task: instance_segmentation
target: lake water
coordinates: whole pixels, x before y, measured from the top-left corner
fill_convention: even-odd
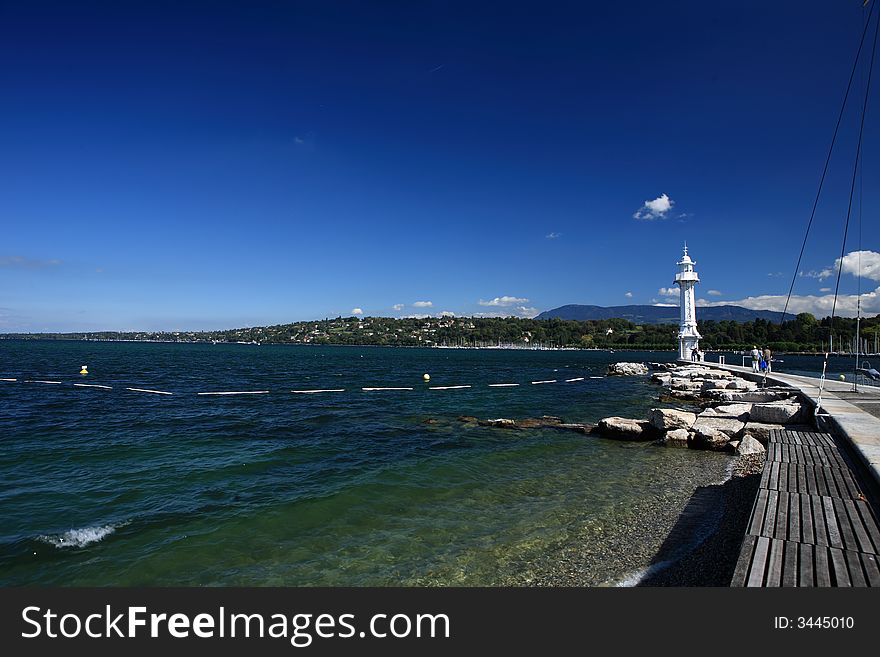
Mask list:
[[[523,418],[554,414],[570,422],[594,423],[606,415],[642,417],[655,402],[659,390],[644,377],[603,377],[608,362],[670,360],[673,354],[578,351],[533,351],[21,341],[0,341],[0,377],[19,379],[0,386],[0,585],[491,585],[528,582],[529,570],[585,537],[584,528],[599,527],[611,547],[615,532],[645,518],[652,505],[684,505],[695,486],[724,478],[730,456],[608,440],[551,429],[514,431],[465,425],[458,416]],[[622,574],[619,551],[590,549],[595,584]],[[270,394],[247,396],[197,396],[198,391],[270,390]],[[341,389],[346,392],[292,395],[291,389]],[[171,391],[168,396],[128,391],[126,387]],[[409,390],[364,392],[361,387],[413,387]],[[428,386],[472,385],[468,389],[428,390]],[[109,386],[113,389],[74,387],[74,382]],[[492,388],[490,383],[521,383],[518,387]],[[62,384],[23,383],[24,379],[58,381]],[[89,376],[77,373],[87,363]]]

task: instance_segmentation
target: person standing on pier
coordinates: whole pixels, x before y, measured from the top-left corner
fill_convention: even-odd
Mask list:
[[[766,363],[766,372],[771,372],[771,359],[772,353],[769,347],[765,347],[763,351],[763,356]]]
[[[752,367],[752,371],[757,373],[759,370],[760,361],[761,357],[761,353],[755,345],[751,351]]]

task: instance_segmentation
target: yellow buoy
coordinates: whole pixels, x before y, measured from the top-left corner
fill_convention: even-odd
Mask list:
[[[430,380],[430,375],[426,373],[423,376],[423,380],[426,382]]]
[[[88,374],[87,365],[82,365],[81,367],[80,374],[82,375],[86,375]]]

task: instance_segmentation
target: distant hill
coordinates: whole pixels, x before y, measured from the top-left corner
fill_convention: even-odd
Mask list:
[[[546,319],[557,318],[569,320],[599,320],[617,318],[624,319],[637,324],[679,324],[679,306],[631,305],[607,307],[591,305],[581,305],[571,304],[540,313],[535,319]],[[697,320],[731,320],[739,322],[753,321],[758,318],[778,323],[782,316],[780,312],[764,310],[753,310],[733,305],[709,307],[697,307]],[[788,318],[793,319],[794,315],[788,314]]]

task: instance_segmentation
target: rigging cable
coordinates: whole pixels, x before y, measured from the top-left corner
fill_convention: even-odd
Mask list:
[[[831,318],[831,326],[832,332],[836,313],[836,309],[839,292],[839,288],[845,253],[847,236],[851,215],[854,192],[860,164],[864,125],[871,85],[878,34],[880,30],[880,19],[878,19],[875,29],[869,66],[861,117],[854,165],[842,243],[840,259],[838,261],[838,266]],[[829,354],[826,353],[823,368],[823,375],[820,381],[819,392],[815,412],[818,417],[821,406],[821,399],[825,381],[825,375]]]
[[[784,309],[780,321],[780,325],[785,320],[797,275],[801,265],[802,259],[824,185],[831,158],[857,69],[865,39],[876,2],[871,4],[871,6],[862,34],[845,93],[828,151],[809,219],[804,238],[793,275]]]

